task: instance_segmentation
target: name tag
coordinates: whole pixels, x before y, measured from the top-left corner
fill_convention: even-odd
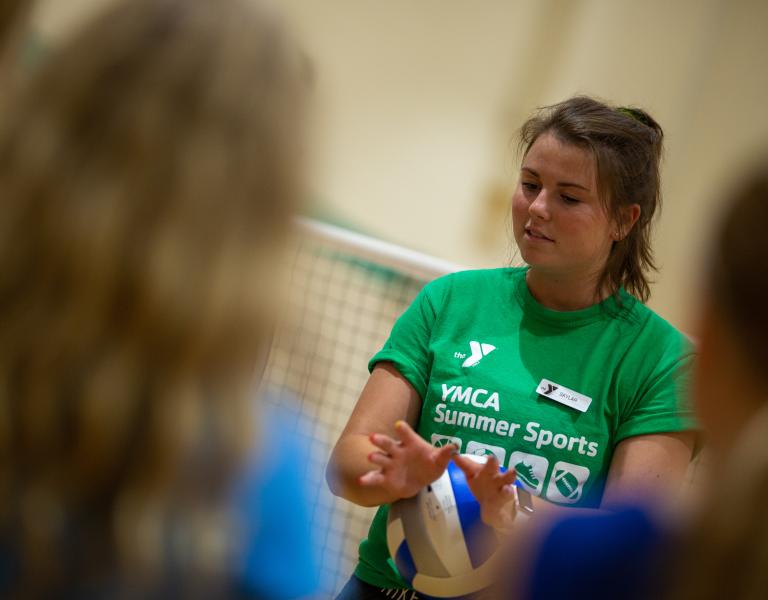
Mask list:
[[[592,398],[558,384],[546,379],[542,379],[536,391],[539,394],[581,412],[586,412],[592,402]]]

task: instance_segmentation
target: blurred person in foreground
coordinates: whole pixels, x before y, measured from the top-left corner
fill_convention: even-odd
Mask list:
[[[19,597],[222,597],[296,598],[313,593],[318,580],[309,538],[308,512],[299,480],[302,448],[290,434],[291,420],[257,409],[254,373],[267,348],[277,294],[274,275],[292,211],[302,191],[303,116],[307,83],[306,62],[274,14],[254,0],[132,0],[115,5],[51,53],[5,108],[0,133],[0,453],[0,595]]]
[[[695,406],[707,434],[712,457],[708,480],[710,486],[702,496],[702,508],[691,529],[683,554],[683,573],[677,593],[680,597],[704,599],[725,597],[751,599],[768,598],[768,396],[766,392],[768,356],[768,242],[765,233],[768,228],[768,158],[764,158],[750,173],[726,188],[732,202],[719,229],[711,252],[699,332],[701,357],[695,380]]]
[[[511,538],[512,548],[504,565],[507,584],[500,597],[534,599],[561,597],[578,598],[680,598],[701,600],[727,598],[753,600],[768,598],[768,380],[768,345],[768,283],[768,159],[727,187],[728,206],[709,251],[699,328],[699,361],[694,370],[694,404],[708,444],[707,462],[699,467],[698,478],[705,478],[692,488],[697,506],[686,514],[664,511],[651,503],[642,504],[643,490],[638,490],[638,503],[611,514],[569,516],[527,532],[523,538]]]

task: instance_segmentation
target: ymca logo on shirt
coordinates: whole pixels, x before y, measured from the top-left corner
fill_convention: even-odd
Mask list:
[[[458,352],[453,353],[455,358],[465,359],[461,367],[474,367],[486,356],[496,349],[494,345],[486,343],[482,343],[477,341],[469,341],[471,354],[467,357],[466,353]]]

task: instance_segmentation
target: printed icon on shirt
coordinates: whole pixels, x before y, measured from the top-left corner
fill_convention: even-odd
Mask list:
[[[432,433],[431,438],[431,444],[436,447],[440,448],[445,446],[449,444],[455,444],[459,452],[461,452],[462,446],[462,441],[460,438],[456,437]]]
[[[535,495],[540,496],[549,465],[549,461],[545,457],[517,451],[511,454],[508,468],[514,468],[517,472],[518,479],[525,487],[529,491]]]
[[[466,454],[478,456],[484,456],[495,455],[500,465],[504,465],[506,456],[506,450],[501,447],[481,443],[474,441],[470,441],[467,446],[466,450]]]
[[[470,341],[469,344],[471,353],[469,357],[463,352],[455,352],[453,357],[465,359],[461,367],[474,367],[486,356],[496,349],[496,346],[487,343],[483,343],[476,341]]]
[[[589,478],[590,472],[588,468],[561,461],[555,463],[549,483],[547,487],[546,498],[551,501],[563,503],[575,503],[579,501],[582,495],[584,485]]]

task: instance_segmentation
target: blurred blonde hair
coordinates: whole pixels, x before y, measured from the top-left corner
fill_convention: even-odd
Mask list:
[[[0,525],[20,566],[18,593],[33,593],[111,577],[149,581],[163,569],[195,572],[206,578],[225,563],[227,519],[215,506],[250,441],[254,424],[251,391],[255,364],[268,339],[270,317],[278,298],[273,283],[281,243],[302,184],[299,178],[305,64],[277,18],[254,0],[129,0],[111,8],[52,53],[5,113],[0,138],[0,315]],[[194,576],[181,578],[193,589]]]

